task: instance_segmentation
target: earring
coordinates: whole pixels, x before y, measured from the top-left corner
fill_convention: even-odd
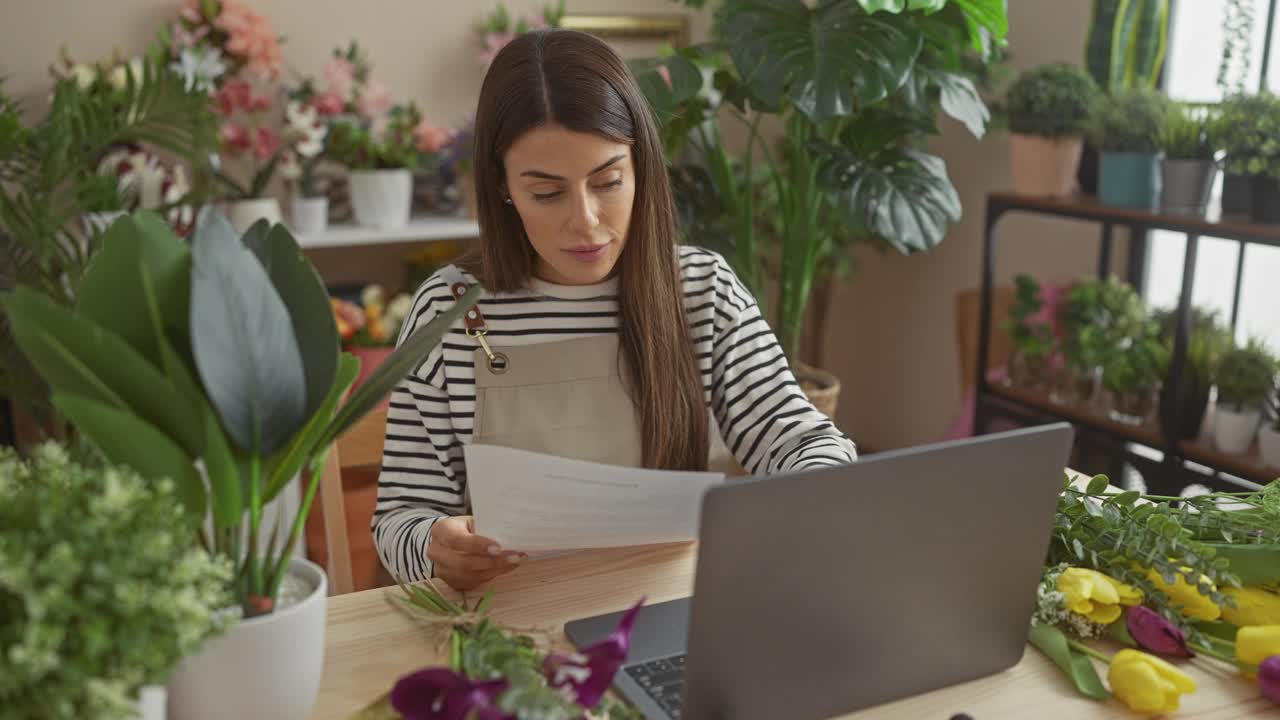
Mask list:
[[[504,199],[504,203],[508,205],[512,205],[513,203],[512,198],[508,197]]]

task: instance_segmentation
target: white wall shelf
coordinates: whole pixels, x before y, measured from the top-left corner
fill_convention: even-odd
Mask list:
[[[303,249],[369,246],[409,242],[476,238],[480,235],[477,221],[468,218],[451,216],[424,216],[414,216],[404,228],[382,229],[360,226],[350,223],[332,224],[325,232],[317,234],[297,234],[296,239]]]

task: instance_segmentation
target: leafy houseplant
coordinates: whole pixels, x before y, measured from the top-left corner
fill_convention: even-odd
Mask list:
[[[868,242],[904,253],[929,251],[941,241],[949,223],[959,220],[960,203],[941,159],[920,149],[923,138],[936,131],[935,118],[939,107],[981,137],[988,115],[971,79],[971,67],[985,62],[1008,30],[1002,1],[962,0],[888,4],[869,0],[838,0],[815,5],[797,0],[724,0],[716,12],[714,44],[635,64],[637,76],[658,117],[677,186],[687,178],[709,192],[677,194],[697,201],[701,218],[684,225],[687,242],[713,242],[689,234],[690,229],[725,229],[731,243],[725,252],[738,275],[767,309],[766,285],[770,274],[777,278],[776,328],[793,367],[803,367],[800,339],[811,291],[838,266],[853,244]],[[747,129],[747,148],[740,156],[727,150],[719,124],[721,118]],[[771,115],[785,131],[776,148],[771,148],[759,131],[761,120]],[[817,326],[812,334],[820,338],[826,329]],[[702,68],[712,80],[704,84]]]
[[[1089,141],[1101,152],[1099,199],[1102,204],[1115,207],[1148,208],[1155,206],[1160,192],[1160,166],[1159,143],[1161,129],[1168,112],[1169,100],[1155,90],[1129,90],[1099,97],[1096,101],[1088,124]]]
[[[1085,122],[1098,91],[1097,86],[1089,75],[1076,66],[1063,63],[1042,66],[1026,72],[1008,89],[1006,110],[1011,137],[1011,167],[1015,191],[1035,195],[1066,196],[1073,192],[1083,143],[1082,138]]]
[[[1226,174],[1233,182],[1223,188],[1224,213],[1240,214],[1242,210],[1247,211],[1251,219],[1258,222],[1280,222],[1280,166],[1280,148],[1274,140],[1280,129],[1280,99],[1269,92],[1255,95],[1239,95],[1228,98],[1222,103],[1219,129],[1226,154]],[[1240,193],[1247,193],[1247,208],[1241,200]]]
[[[1224,354],[1220,363],[1218,381],[1218,402],[1214,428],[1215,442],[1220,450],[1231,453],[1242,453],[1248,449],[1258,428],[1263,408],[1275,390],[1277,369],[1276,359],[1260,341],[1252,340],[1244,347],[1233,348]]]
[[[0,643],[0,697],[6,716],[18,720],[68,720],[85,717],[131,719],[140,694],[146,686],[163,686],[174,667],[226,623],[215,612],[225,605],[231,565],[190,544],[197,525],[190,516],[172,511],[177,501],[173,482],[147,480],[127,468],[76,463],[62,446],[49,443],[34,448],[30,460],[23,460],[10,448],[0,448]]]
[[[1124,352],[1111,352],[1103,369],[1103,385],[1112,395],[1112,417],[1122,422],[1143,423],[1150,419],[1156,407],[1159,390],[1168,366],[1168,350],[1158,339],[1154,324],[1150,324],[1135,338]]]
[[[1125,351],[1144,330],[1146,312],[1141,299],[1131,287],[1115,278],[1105,281],[1087,280],[1074,283],[1059,310],[1060,323],[1064,334],[1063,352],[1066,363],[1068,396],[1075,402],[1087,405],[1096,401],[1107,364],[1114,364],[1114,356]]]
[[[1015,299],[1010,308],[1010,314],[1004,325],[1013,343],[1014,353],[1010,360],[1010,380],[1015,386],[1035,390],[1045,385],[1048,378],[1049,362],[1054,349],[1054,339],[1052,329],[1045,323],[1032,321],[1043,309],[1039,283],[1029,275],[1020,275],[1015,278]]]
[[[291,686],[308,678],[318,682],[320,657],[291,658],[283,667],[271,667],[272,655],[253,643],[258,624],[287,623],[299,633],[319,633],[323,618],[323,573],[305,561],[291,561],[333,440],[382,399],[475,299],[468,296],[434,325],[414,333],[342,404],[342,399],[359,370],[354,357],[340,353],[328,297],[318,275],[285,228],[260,222],[241,238],[216,211],[204,210],[189,246],[152,214],[141,212],[118,220],[103,237],[103,247],[86,273],[75,308],[65,308],[37,290],[22,286],[3,299],[18,344],[53,390],[53,404],[111,461],[132,467],[147,479],[171,478],[188,516],[211,523],[198,534],[203,545],[235,565],[231,591],[247,620],[220,644],[222,654],[255,655],[228,663],[235,671],[268,677],[288,672],[293,681],[261,681],[254,686],[305,697]],[[193,681],[186,686],[187,704],[226,711],[225,716],[263,715],[259,697],[237,695],[215,681]],[[297,515],[266,531],[263,510],[306,468],[310,473]],[[297,612],[273,615],[287,586],[302,598]],[[199,676],[198,662],[179,676]],[[226,702],[251,703],[232,713]]]
[[[1205,211],[1217,170],[1216,157],[1220,140],[1216,135],[1217,122],[1213,115],[1205,110],[1181,104],[1171,106],[1163,121],[1159,139],[1159,147],[1163,151],[1161,195],[1160,205],[1163,212],[1181,214],[1202,215]]]
[[[1233,346],[1231,331],[1222,326],[1215,312],[1193,307],[1191,311],[1184,370],[1179,381],[1183,396],[1176,400],[1172,394],[1174,384],[1171,378],[1167,378],[1160,398],[1162,419],[1174,419],[1176,426],[1163,428],[1166,435],[1180,439],[1192,439],[1200,435],[1212,388],[1218,376],[1218,369],[1222,355]],[[1155,312],[1153,318],[1158,329],[1158,338],[1165,347],[1166,354],[1171,354],[1175,339],[1177,314],[1174,308]]]
[[[424,160],[413,131],[423,120],[421,113],[414,104],[391,108],[381,137],[366,123],[345,119],[335,122],[330,130],[328,152],[330,158],[350,169],[350,185],[352,208],[357,224],[383,228],[402,227],[408,223],[411,205],[412,172]]]
[[[23,125],[16,104],[4,99],[0,91],[0,235],[6,238],[3,288],[21,284],[35,288],[62,306],[74,305],[82,277],[98,245],[97,239],[86,240],[78,231],[77,222],[94,196],[81,190],[87,169],[95,168],[107,152],[133,145],[164,153],[191,169],[192,190],[168,207],[195,206],[210,193],[209,155],[216,144],[216,118],[209,110],[208,94],[185,86],[182,78],[166,68],[165,49],[154,47],[142,61],[140,75],[127,67],[123,87],[94,84],[85,89],[73,75],[56,80],[49,112],[33,126]],[[0,392],[35,418],[43,430],[56,436],[65,435],[65,425],[52,409],[48,391],[33,368],[8,337],[8,329],[0,324]]]

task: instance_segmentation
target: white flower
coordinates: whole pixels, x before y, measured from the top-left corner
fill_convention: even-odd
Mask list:
[[[279,170],[283,179],[291,181],[296,180],[302,176],[302,169],[294,152],[290,151],[286,151],[281,156],[279,166]]]
[[[362,305],[366,308],[374,306],[382,306],[385,301],[385,293],[382,287],[377,284],[372,284],[365,287],[361,294],[361,299]]]
[[[305,107],[299,102],[295,100],[289,102],[286,107],[286,115],[288,122],[293,128],[304,131],[316,124],[317,120],[317,114],[314,108]]]
[[[202,92],[211,90],[215,85],[216,80],[226,72],[226,66],[221,59],[221,51],[216,48],[203,47],[185,48],[181,53],[179,59],[170,64],[170,69],[183,77],[187,92],[197,91]]]
[[[327,129],[319,120],[317,112],[314,108],[306,107],[297,101],[290,101],[286,108],[286,115],[290,133],[293,137],[297,138],[295,150],[299,156],[306,158],[316,157],[323,149],[323,142],[327,134]]]
[[[122,64],[118,65],[112,69],[108,76],[108,83],[114,88],[118,90],[123,90],[127,87],[130,73],[135,84],[141,84],[143,75],[143,61],[141,57],[135,57],[126,64]]]
[[[412,298],[407,294],[402,293],[391,301],[386,310],[385,315],[385,319],[389,333],[396,333],[404,322],[412,308]]]
[[[94,68],[81,62],[72,66],[68,72],[68,76],[74,78],[78,88],[84,90],[89,88],[95,80],[97,74]]]

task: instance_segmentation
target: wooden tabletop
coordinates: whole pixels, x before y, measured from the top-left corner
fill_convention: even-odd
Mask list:
[[[545,628],[563,645],[562,624],[576,618],[625,609],[643,595],[650,602],[661,602],[691,594],[696,551],[694,543],[683,544],[584,552],[534,561],[495,582],[491,613],[499,623],[523,630]],[[445,663],[440,634],[393,607],[388,600],[401,592],[396,588],[385,588],[329,598],[325,667],[314,719],[342,720],[387,691],[400,675],[423,667]],[[1030,646],[1020,663],[1010,670],[986,678],[857,712],[846,717],[857,720],[919,719],[946,720],[956,713],[966,713],[976,720],[1016,720],[1056,718],[1137,718],[1115,700],[1099,703],[1079,697],[1053,664]],[[1224,667],[1205,659],[1182,665],[1198,684],[1198,691],[1183,698],[1183,709],[1174,717],[1220,720],[1267,717],[1280,719],[1280,710],[1260,696],[1258,689]]]

